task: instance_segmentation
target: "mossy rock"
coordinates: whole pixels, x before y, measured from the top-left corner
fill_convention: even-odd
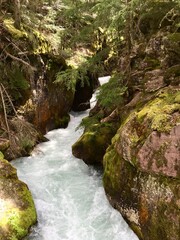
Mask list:
[[[72,147],[72,152],[75,157],[82,159],[85,163],[93,165],[102,165],[102,160],[106,150],[111,141],[111,139],[114,135],[115,133],[115,129],[110,125],[100,124],[96,124],[90,129],[92,130],[87,130]]]
[[[2,152],[0,150],[0,160],[3,160],[4,158],[4,156]]]
[[[173,66],[167,69],[164,76],[164,82],[168,84],[175,85],[179,85],[180,83],[180,65],[177,65]]]
[[[179,127],[180,119],[180,106],[179,102],[180,92],[178,88],[169,88],[171,87],[161,90],[155,94],[149,102],[135,110],[124,120],[112,141],[115,145],[117,152],[121,155],[123,159],[142,171],[149,172],[155,174],[177,178],[180,178],[180,165],[178,160],[179,158],[179,133],[180,125]]]
[[[148,56],[146,56],[144,60],[143,61],[143,62],[146,67],[145,71],[146,69],[146,71],[158,68],[160,67],[160,63],[159,59]]]
[[[136,117],[138,121],[138,122],[143,123],[144,121],[148,121],[149,123],[149,129],[154,130],[160,132],[167,132],[171,130],[172,128],[176,123],[169,120],[172,118],[172,114],[179,111],[180,107],[179,102],[178,104],[175,100],[180,94],[180,93],[179,89],[174,89],[169,88],[162,90],[156,95],[154,99],[147,104],[138,112],[137,113]]]
[[[16,28],[15,28],[14,24],[14,20],[12,19],[5,19],[4,21],[4,25],[6,29],[11,35],[12,37],[16,39],[20,39],[27,38],[28,35],[27,35],[26,31],[22,29],[23,30],[20,30]]]
[[[51,46],[44,35],[38,31],[33,29],[26,25],[23,25],[22,23],[21,29],[17,29],[14,25],[14,20],[12,19],[5,19],[3,22],[5,28],[12,38],[16,40],[24,40],[24,39],[28,42],[21,42],[23,43],[25,47],[27,44],[27,48],[29,51],[33,51],[31,52],[36,55],[39,54],[43,54],[48,53],[52,50]]]
[[[122,158],[122,155],[119,155],[114,144],[112,144],[107,150],[103,162],[104,168],[103,183],[108,198],[113,207],[115,207],[122,215],[137,235],[142,240],[159,240],[162,235],[163,239],[170,240],[179,239],[179,223],[180,219],[179,212],[179,199],[180,195],[179,188],[179,180],[175,180],[171,178],[167,178],[159,176],[155,176],[148,173],[143,173]]]
[[[56,117],[58,118],[55,118],[55,128],[66,128],[67,127],[70,120],[70,118],[69,114],[66,115],[60,118]]]
[[[7,160],[11,160],[22,156],[28,156],[32,150],[35,145],[40,142],[44,141],[44,137],[43,136],[33,125],[26,121],[22,119],[18,118],[13,118],[13,119],[9,121],[9,126],[11,130],[10,146],[3,152]]]
[[[165,51],[167,56],[167,61],[169,66],[178,65],[179,65],[180,57],[180,33],[176,32],[178,33],[169,34],[163,38],[163,42]]]
[[[35,208],[31,193],[25,183],[21,182],[17,177],[17,173],[15,168],[11,166],[9,162],[1,158],[0,161],[0,213],[1,211],[0,220],[0,240],[17,240],[21,239],[28,234],[29,229],[32,225],[36,223],[37,217]]]

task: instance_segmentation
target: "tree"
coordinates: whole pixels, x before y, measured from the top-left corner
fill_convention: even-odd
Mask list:
[[[21,7],[20,0],[14,0],[14,21],[15,19],[14,26],[18,29],[22,28],[21,27],[20,24],[21,26]]]

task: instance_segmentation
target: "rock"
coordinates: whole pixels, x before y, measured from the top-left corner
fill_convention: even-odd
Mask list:
[[[0,218],[0,239],[7,240],[12,239],[17,240],[21,239],[28,234],[29,229],[32,225],[36,223],[37,219],[36,211],[32,197],[30,192],[27,187],[25,183],[21,182],[17,177],[16,169],[10,165],[7,161],[3,159],[1,154],[0,161]]]
[[[104,170],[104,175],[103,180],[106,193],[112,205],[119,210],[135,232],[136,232],[140,239],[147,240],[158,240],[161,238],[168,240],[178,240],[180,231],[179,220],[180,222],[179,208],[180,190],[179,192],[180,170],[180,154],[179,150],[180,130],[180,116],[179,112],[180,106],[179,99],[180,95],[179,88],[168,87],[157,92],[145,105],[137,104],[135,109],[129,113],[112,140],[111,146],[107,149],[103,160]]]
[[[83,81],[85,82],[82,82],[82,79],[78,80],[76,84],[76,86],[74,98],[72,108],[73,111],[83,111],[89,108],[90,108],[90,100],[94,91],[95,87],[96,89],[98,85],[98,77],[93,75],[93,74],[88,71],[87,70],[86,76],[83,77],[87,79]]]
[[[5,151],[10,145],[10,141],[8,139],[0,138],[0,151]]]
[[[93,86],[87,85],[85,82],[85,86],[81,86],[81,82],[78,82],[76,85],[76,89],[73,103],[72,108],[73,111],[83,111],[89,108],[90,108],[90,100],[92,96],[93,92]]]
[[[49,91],[44,91],[40,94],[36,103],[36,106],[35,115],[33,120],[33,124],[43,133],[45,133],[53,129],[61,127],[67,126],[70,118],[69,118],[68,114],[71,108],[73,100],[73,95],[74,95],[71,91],[67,91],[67,89],[61,85],[62,86],[54,85],[54,87],[53,84],[49,87]],[[65,122],[66,119],[66,124]]]
[[[109,148],[104,158],[105,173],[104,174],[103,180],[106,193],[110,202],[123,216],[141,240],[158,240],[162,238],[168,240],[179,240],[179,223],[180,219],[179,212],[179,201],[180,197],[179,184],[179,180],[175,180],[172,178],[165,178],[158,175],[154,176],[153,174],[142,172],[140,171],[131,164],[123,160],[112,145],[112,149]]]
[[[179,162],[180,156],[179,146],[180,134],[180,125],[176,125],[178,126],[173,127],[170,133],[159,133],[155,131],[152,132],[146,140],[145,142],[139,151],[137,155],[137,160],[139,164],[139,168],[143,171],[171,177],[178,178],[180,177],[180,160]]]
[[[91,128],[84,132],[84,133],[75,144],[73,144],[72,148],[72,152],[75,157],[82,159],[86,164],[97,165],[102,165],[102,160],[105,153],[106,149],[110,143],[113,136],[115,132],[114,128],[111,125],[107,126],[103,124],[96,124]]]
[[[164,76],[164,80],[166,84],[177,85],[177,86],[179,85],[180,87],[180,65],[176,65],[174,66],[173,66],[167,69]]]
[[[36,144],[43,141],[44,141],[48,140],[38,131],[36,129],[33,125],[22,119],[18,118],[13,118],[13,119],[9,121],[9,126],[11,130],[10,135],[11,136],[9,141],[10,147],[3,151],[3,152],[7,160],[11,160],[22,156],[28,156],[31,152]]]
[[[168,66],[178,65],[180,60],[180,33],[172,33],[174,34],[169,34],[165,36],[164,36],[163,40],[164,50],[166,54],[166,62]]]
[[[60,70],[66,69],[66,65],[62,57],[60,55],[59,57],[48,54],[42,54],[39,58],[35,56],[31,56],[31,60],[37,67],[41,69],[36,77],[36,84],[31,84],[31,95],[29,99],[18,109],[18,113],[22,115],[26,120],[35,125],[35,127],[39,130],[44,134],[53,129],[68,126],[69,118],[68,114],[71,109],[73,103],[74,95],[73,91],[67,89],[64,83],[57,84],[59,83],[53,83],[56,79],[56,75]],[[46,67],[44,65],[50,66],[46,69],[44,69],[44,72],[42,73],[42,69]],[[41,74],[43,74],[43,80],[42,78]]]
[[[149,71],[145,73],[144,80],[145,81],[144,88],[146,92],[151,92],[156,91],[165,86],[163,74],[163,71],[159,69],[154,69],[156,70]]]

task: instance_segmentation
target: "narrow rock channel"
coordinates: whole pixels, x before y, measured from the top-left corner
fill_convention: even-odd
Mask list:
[[[81,113],[72,113],[70,123],[67,129],[60,129],[49,132],[46,136],[50,141],[38,145],[34,151],[32,156],[25,158],[21,158],[13,161],[13,165],[18,169],[18,175],[20,179],[27,183],[33,195],[38,215],[38,224],[32,229],[30,235],[25,239],[30,240],[104,240],[138,240],[136,236],[130,229],[119,213],[111,207],[106,198],[102,184],[102,177],[101,173],[88,166],[82,161],[72,156],[71,149],[72,145],[82,133],[82,130],[75,131],[82,118],[86,116],[88,111]]]

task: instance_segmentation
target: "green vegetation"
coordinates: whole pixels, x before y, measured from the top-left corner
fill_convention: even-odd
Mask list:
[[[0,160],[3,160],[4,158],[4,156],[2,152],[0,150]]]
[[[117,74],[113,76],[112,76],[108,83],[105,84],[101,87],[97,96],[99,103],[102,107],[109,107],[113,109],[114,109],[123,103],[123,96],[128,88],[123,85],[123,76]]]

